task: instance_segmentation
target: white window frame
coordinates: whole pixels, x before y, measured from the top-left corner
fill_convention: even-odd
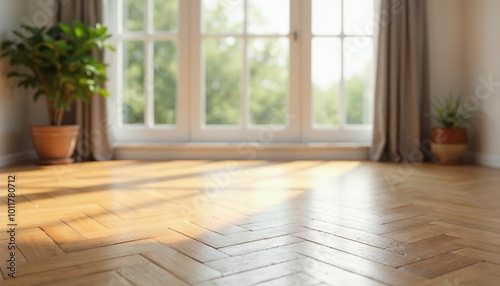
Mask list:
[[[204,81],[202,67],[201,0],[179,0],[178,32],[174,34],[164,33],[152,33],[152,0],[146,0],[147,30],[144,34],[124,35],[121,29],[123,0],[107,0],[106,23],[114,33],[113,43],[118,50],[114,53],[106,53],[106,59],[110,63],[109,74],[109,89],[112,94],[108,106],[115,142],[165,142],[230,142],[253,141],[292,142],[354,142],[368,145],[372,136],[372,125],[351,125],[341,124],[334,128],[318,128],[313,125],[311,62],[311,50],[313,35],[311,30],[312,0],[290,0],[290,32],[287,36],[290,40],[289,83],[289,91],[287,109],[289,121],[287,127],[282,129],[271,126],[257,126],[245,127],[245,121],[249,119],[247,106],[248,96],[244,96],[241,107],[247,114],[241,128],[230,126],[204,126],[203,86]],[[175,126],[155,126],[151,124],[154,119],[151,92],[147,93],[146,118],[145,125],[137,126],[123,124],[121,119],[122,113],[122,86],[123,70],[121,66],[123,55],[120,43],[125,39],[143,39],[149,42],[159,39],[176,39],[178,44],[177,121]],[[145,51],[146,72],[152,69],[152,43]],[[345,112],[345,90],[341,87],[341,112]],[[245,40],[254,35],[244,35]],[[341,34],[342,39],[348,35]]]
[[[288,38],[290,44],[289,49],[289,80],[286,116],[288,120],[287,125],[283,127],[264,125],[258,125],[252,126],[248,124],[250,119],[248,86],[249,78],[247,68],[248,58],[244,59],[243,68],[244,78],[242,84],[241,109],[244,114],[242,117],[241,126],[204,125],[205,108],[204,101],[204,77],[202,52],[203,38],[219,38],[227,36],[233,36],[233,34],[212,34],[203,36],[201,31],[202,23],[202,17],[201,13],[202,5],[201,0],[194,0],[192,27],[192,47],[193,57],[191,69],[194,71],[191,78],[192,85],[191,126],[191,137],[193,141],[223,141],[227,142],[252,141],[296,142],[301,140],[300,131],[300,123],[298,114],[300,110],[298,103],[297,72],[300,60],[299,43],[294,40],[293,36],[299,25],[299,18],[293,16],[298,14],[300,0],[290,0],[290,32],[286,35],[254,35],[247,33],[247,20],[245,15],[243,41],[243,55],[247,55],[247,41],[252,38]],[[248,0],[244,0],[246,6]]]
[[[154,32],[153,17],[153,0],[143,0],[145,4],[145,32],[127,32],[123,30],[123,20],[122,15],[124,0],[107,0],[108,25],[113,32],[112,41],[117,50],[113,54],[107,53],[111,68],[109,74],[110,89],[112,96],[109,101],[108,108],[113,128],[113,135],[116,142],[145,142],[149,141],[170,142],[184,142],[189,141],[189,117],[188,112],[189,98],[183,95],[189,94],[189,53],[189,26],[190,12],[189,1],[178,0],[179,10],[177,32]],[[152,89],[154,77],[154,41],[175,41],[177,45],[177,88],[176,111],[176,125],[154,125],[154,90]],[[145,42],[144,56],[145,60],[145,76],[144,80],[145,98],[145,116],[144,125],[123,124],[123,97],[118,95],[123,95],[123,57],[124,53],[122,43],[129,40],[136,40]]]
[[[344,87],[344,39],[355,35],[346,35],[343,30],[343,19],[341,19],[341,31],[340,35],[313,35],[312,30],[312,0],[304,0],[302,3],[302,13],[301,17],[303,20],[301,27],[301,32],[303,40],[301,43],[302,47],[302,73],[301,78],[306,79],[301,82],[303,84],[302,91],[302,99],[303,115],[302,120],[303,140],[310,142],[352,142],[363,143],[369,146],[372,136],[373,124],[366,124],[352,125],[346,123],[347,114],[346,91]],[[313,103],[312,68],[312,41],[314,37],[322,37],[337,38],[341,40],[341,72],[340,95],[339,104],[340,120],[338,125],[330,127],[315,126],[314,122]],[[344,17],[343,5],[342,10],[341,17]],[[343,0],[341,6],[344,2],[350,0]],[[372,34],[371,39],[375,38]]]

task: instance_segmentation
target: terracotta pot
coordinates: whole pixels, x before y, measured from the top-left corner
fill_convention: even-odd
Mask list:
[[[48,165],[72,163],[74,159],[70,157],[73,155],[79,133],[80,127],[77,125],[68,125],[66,126],[34,126],[30,128],[30,131],[33,142],[33,144],[39,158],[38,165]]]
[[[433,128],[432,133],[432,142],[431,146],[436,162],[442,164],[462,164],[462,158],[468,147],[467,140],[467,130],[464,128],[457,129],[437,128]]]

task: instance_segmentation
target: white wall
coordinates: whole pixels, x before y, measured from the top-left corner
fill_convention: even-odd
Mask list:
[[[28,112],[26,108],[28,99],[25,91],[14,88],[13,80],[9,80],[4,76],[9,72],[9,67],[5,58],[0,63],[0,166],[28,158],[30,148],[29,137],[27,129],[28,120],[27,117]],[[2,1],[2,6],[0,10],[0,41],[6,39],[12,30],[18,28],[21,20],[25,15],[24,6],[28,0],[19,0],[13,1]]]
[[[500,167],[500,35],[500,18],[498,14],[500,10],[500,1],[496,0],[428,0],[430,71],[430,94],[432,99],[436,101],[446,96],[451,92],[462,95],[466,100],[466,109],[478,114],[473,116],[468,128],[471,157],[481,164],[491,166]],[[490,81],[490,77],[498,86],[488,87],[483,83]],[[478,87],[480,93],[485,97],[477,96]]]
[[[463,22],[464,0],[427,0],[428,16],[429,56],[429,67],[430,93],[431,103],[439,103],[452,93],[455,96],[464,96],[465,79],[465,75],[463,71],[464,59],[464,46],[465,37],[463,29]],[[471,154],[475,148],[477,140],[476,130],[470,126],[466,126],[470,140],[469,152],[466,161],[474,161]],[[434,120],[430,119],[432,128],[440,125]],[[428,134],[428,138],[432,135]]]
[[[430,84],[430,95],[432,100],[438,100],[452,93],[459,94],[462,92],[462,40],[462,12],[463,6],[461,0],[427,0],[428,20],[429,52]]]
[[[500,15],[500,0],[463,0],[464,4],[463,15],[464,20],[463,25],[465,37],[463,42],[464,50],[464,62],[462,68],[464,75],[464,92],[469,98],[470,109],[477,110],[481,113],[474,121],[474,127],[475,133],[473,149],[479,162],[486,165],[500,167]],[[484,82],[488,82],[490,77],[493,82],[498,83],[488,87]]]

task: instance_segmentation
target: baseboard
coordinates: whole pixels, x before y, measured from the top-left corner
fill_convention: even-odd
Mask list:
[[[467,151],[464,155],[462,159],[463,162],[467,164],[477,164],[476,159],[476,154],[474,152],[468,151]]]
[[[18,153],[1,156],[0,157],[0,167],[3,167],[11,165],[22,162],[30,161],[35,159],[36,155],[34,151],[26,151],[24,152],[20,152]]]
[[[480,165],[495,168],[500,168],[500,156],[487,154],[477,153],[475,153],[474,156],[474,162]]]
[[[263,146],[230,144],[224,143],[214,143],[200,144],[180,144],[158,145],[127,145],[115,146],[115,158],[119,160],[368,160],[369,158],[367,146],[348,144],[277,144]]]

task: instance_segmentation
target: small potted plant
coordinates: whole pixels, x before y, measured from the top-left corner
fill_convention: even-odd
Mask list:
[[[436,162],[440,164],[449,164],[454,165],[461,164],[462,158],[468,147],[467,136],[467,131],[464,127],[464,125],[468,119],[467,113],[463,112],[461,98],[450,95],[442,104],[434,104],[434,117],[436,121],[442,125],[442,127],[433,128],[432,133],[432,139],[431,148]]]
[[[74,152],[80,127],[76,125],[61,126],[64,112],[69,110],[73,101],[78,100],[88,103],[91,96],[98,94],[106,97],[109,93],[102,87],[106,80],[106,65],[92,54],[105,48],[114,49],[105,42],[111,37],[106,28],[98,24],[94,27],[74,21],[72,26],[61,23],[50,28],[23,25],[19,31],[13,31],[13,40],[2,41],[0,58],[7,57],[12,67],[22,67],[9,73],[7,77],[16,77],[20,79],[17,83],[18,87],[34,90],[34,100],[44,97],[47,103],[50,126],[34,126],[30,128],[33,144],[39,157],[38,164],[57,164],[73,162],[72,156]]]

